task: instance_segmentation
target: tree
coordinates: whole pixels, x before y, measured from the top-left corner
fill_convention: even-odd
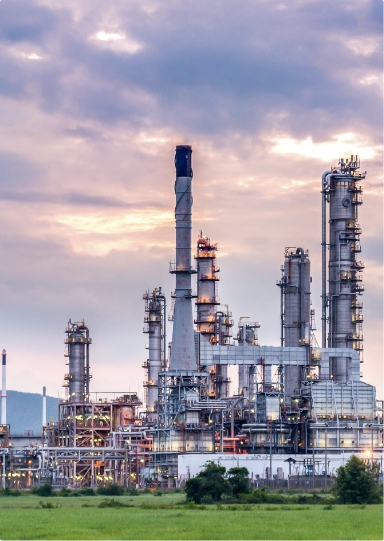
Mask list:
[[[249,492],[249,486],[248,481],[249,471],[244,467],[236,467],[229,469],[227,477],[232,489],[232,493],[236,498],[240,494],[244,494]]]
[[[345,466],[338,468],[336,480],[333,491],[339,503],[347,504],[380,503],[382,500],[380,488],[377,482],[377,472],[375,466],[372,467],[354,455],[352,455]]]
[[[231,492],[231,486],[224,476],[226,471],[225,467],[217,465],[212,461],[210,461],[205,464],[205,469],[201,471],[198,475],[191,479],[187,480],[185,490],[187,498],[187,501],[193,501],[196,503],[200,503],[203,498],[211,499],[214,501],[219,501],[223,494],[227,494]]]

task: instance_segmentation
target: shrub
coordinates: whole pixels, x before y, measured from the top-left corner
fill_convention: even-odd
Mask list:
[[[59,508],[59,505],[56,505],[49,501],[48,502],[44,502],[40,501],[39,503],[40,507],[46,509],[50,509]]]
[[[124,488],[120,485],[114,484],[110,484],[105,486],[101,486],[97,488],[97,493],[103,495],[116,496],[120,496],[125,493],[124,492]]]
[[[347,504],[382,503],[382,498],[380,488],[377,482],[377,472],[375,467],[372,467],[354,455],[353,454],[344,467],[338,467],[336,481],[333,490],[338,503]]]
[[[47,482],[42,485],[37,487],[33,487],[32,493],[43,497],[50,497],[55,495],[51,484]]]
[[[23,493],[19,490],[15,489],[11,489],[8,487],[7,487],[3,489],[0,489],[0,496],[19,496]]]
[[[236,497],[240,494],[244,494],[249,492],[249,478],[248,480],[249,473],[248,469],[244,467],[234,467],[229,470],[227,475],[228,477],[228,481],[231,485],[232,491],[233,496]]]
[[[83,488],[78,490],[78,493],[83,496],[94,496],[96,495],[94,489],[93,489],[89,487],[85,487]]]
[[[212,461],[206,462],[206,467],[195,477],[187,480],[185,489],[187,501],[193,501],[199,504],[203,497],[211,497],[213,501],[219,501],[223,494],[229,494],[231,491],[231,484],[223,477],[226,471],[225,467],[217,465]]]
[[[98,508],[106,508],[125,507],[135,507],[131,504],[126,504],[116,500],[112,498],[113,499],[105,499],[101,502],[99,503]]]
[[[136,488],[132,488],[128,490],[127,489],[127,494],[131,496],[136,496],[140,495],[140,493]]]

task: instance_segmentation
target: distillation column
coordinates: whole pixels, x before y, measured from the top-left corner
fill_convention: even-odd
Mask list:
[[[147,417],[150,422],[156,421],[158,408],[158,380],[159,372],[165,369],[164,345],[166,342],[164,334],[165,324],[165,298],[162,292],[161,288],[154,289],[152,293],[147,292],[142,296],[145,301],[145,306],[144,333],[148,333],[148,360],[143,363],[143,367],[147,369],[147,378],[144,383],[144,387],[146,391],[145,402]]]
[[[68,400],[71,402],[89,402],[89,382],[91,377],[89,371],[89,346],[92,340],[89,336],[89,330],[83,321],[79,323],[73,323],[69,320],[68,325],[65,331],[67,337],[65,341],[67,348],[65,355],[68,359],[69,369],[69,373],[65,374],[65,382],[63,386],[68,387]]]
[[[261,326],[259,322],[254,322],[244,321],[248,318],[241,317],[238,326],[238,333],[237,337],[239,346],[243,346],[247,345],[251,346],[255,346],[259,345],[258,338],[258,333],[257,329]],[[243,396],[249,400],[253,400],[252,394],[254,385],[251,379],[251,367],[247,365],[239,365],[238,369],[239,387],[239,394],[243,394]]]
[[[357,300],[359,295],[363,293],[362,277],[360,273],[364,269],[364,264],[356,259],[356,254],[361,252],[360,239],[361,229],[358,223],[358,208],[362,203],[362,188],[360,183],[366,176],[358,172],[360,163],[356,155],[346,160],[340,159],[339,167],[323,173],[322,186],[323,207],[322,218],[322,234],[323,256],[322,260],[323,278],[323,335],[324,333],[324,321],[328,321],[328,347],[335,348],[352,348],[362,353],[363,348],[362,321],[362,303]],[[341,358],[334,359],[330,368],[332,374],[335,381],[348,381],[348,358]],[[326,270],[326,245],[329,245],[328,276],[328,295],[325,291],[324,276]],[[329,238],[327,244],[326,233],[326,203],[329,203]],[[328,306],[328,319],[325,313]]]
[[[203,236],[201,231],[197,243],[197,252],[195,256],[197,267],[197,297],[196,301],[197,317],[195,321],[199,334],[199,340],[204,339],[208,340],[213,345],[219,344],[220,337],[220,322],[222,335],[224,331],[224,319],[221,317],[223,313],[217,311],[217,306],[221,303],[218,297],[217,284],[220,278],[216,275],[219,271],[216,261],[217,244],[213,244],[208,237]],[[223,398],[228,396],[228,387],[227,366],[215,365],[210,368],[210,397]]]
[[[175,264],[171,264],[170,272],[176,275],[176,287],[174,295],[174,319],[170,363],[169,370],[186,370],[197,371],[197,365],[195,349],[192,306],[191,274],[196,272],[191,265],[191,240],[192,218],[192,195],[191,191],[192,177],[191,155],[192,151],[191,146],[177,146],[175,159],[176,175],[175,189],[176,199],[175,215],[176,223],[176,259]]]
[[[281,335],[282,345],[286,347],[295,347],[302,346],[309,347],[310,341],[310,320],[311,288],[310,263],[308,251],[304,252],[303,248],[297,248],[286,247],[284,255],[285,257],[282,269],[282,278],[277,284],[281,290],[281,320],[282,324]],[[294,389],[299,387],[303,374],[301,373],[302,367],[298,365],[285,366],[284,383],[285,396],[288,402],[294,391]]]
[[[204,236],[200,233],[197,243],[197,252],[195,256],[197,267],[197,297],[196,301],[197,317],[195,322],[197,325],[197,331],[212,344],[216,344],[217,340],[216,325],[216,314],[217,306],[220,302],[217,296],[217,282],[220,278],[217,275],[219,269],[216,264],[216,258],[217,244],[210,243],[210,239]]]

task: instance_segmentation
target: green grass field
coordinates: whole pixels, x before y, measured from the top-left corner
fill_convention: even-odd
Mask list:
[[[133,497],[129,496],[114,497],[116,501],[135,507],[99,508],[100,501],[112,499],[101,496],[87,497],[63,497],[43,498],[33,495],[0,498],[0,539],[68,539],[72,540],[93,539],[170,539],[202,539],[209,540],[220,539],[327,540],[383,540],[382,505],[373,505],[360,509],[347,506],[337,506],[327,511],[323,505],[301,506],[268,505],[232,506],[222,505],[220,509],[215,504],[204,508],[189,509],[177,504],[184,501],[184,494],[164,494],[160,497],[154,497],[151,493]],[[42,508],[40,502],[45,506],[48,502],[58,507]],[[144,505],[153,507],[145,510]]]

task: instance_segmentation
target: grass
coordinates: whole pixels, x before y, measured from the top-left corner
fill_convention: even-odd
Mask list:
[[[157,539],[218,539],[331,540],[383,540],[382,505],[375,505],[363,507],[335,505],[326,510],[324,505],[309,506],[295,505],[231,505],[183,506],[184,494],[164,494],[159,498],[154,498],[152,494],[142,494],[138,497],[122,496],[114,499],[103,496],[67,498],[63,497],[46,498],[42,508],[40,496],[24,495],[17,498],[0,497],[0,539],[67,539],[71,540],[94,539],[140,539],[144,540]],[[101,502],[114,502],[120,503],[103,504],[100,508]]]

